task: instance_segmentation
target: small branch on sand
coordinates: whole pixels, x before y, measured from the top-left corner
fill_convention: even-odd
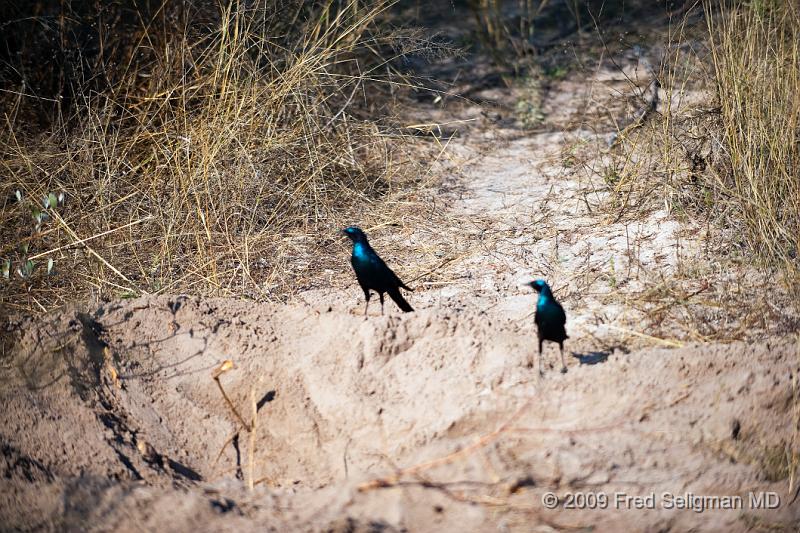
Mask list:
[[[255,479],[254,475],[255,455],[257,420],[257,405],[255,397],[255,390],[251,385],[250,392],[251,413],[252,417],[249,432],[248,457],[248,468],[247,485],[249,490],[253,492]]]
[[[659,101],[659,95],[658,91],[661,86],[659,81],[654,77],[644,90],[642,96],[644,103],[634,114],[632,118],[622,127],[615,133],[609,143],[609,148],[613,148],[633,130],[642,126],[648,116],[657,109]]]
[[[234,363],[230,360],[226,360],[212,373],[212,377],[216,383],[225,401],[239,422],[245,430],[250,431],[250,425],[246,423],[226,393],[219,379],[222,374],[232,369]]]
[[[433,488],[439,488],[445,485],[440,484],[421,478],[420,473],[435,467],[452,463],[486,447],[505,433],[562,433],[571,435],[609,431],[625,424],[627,420],[623,419],[608,425],[585,429],[568,429],[517,427],[513,425],[531,404],[533,400],[529,399],[502,424],[495,430],[477,439],[473,444],[442,457],[402,469],[398,469],[395,474],[363,483],[358,486],[358,491],[363,492],[375,489],[394,487],[411,483]],[[404,476],[413,476],[417,479],[413,482],[402,481]]]
[[[247,474],[246,481],[248,490],[253,491],[254,487],[257,483],[255,479],[255,460],[258,405],[255,395],[255,387],[251,386],[249,394],[249,401],[251,408],[251,419],[249,423],[246,422],[224,390],[220,380],[220,375],[234,368],[232,360],[225,360],[222,364],[213,371],[212,376],[218,387],[226,403],[243,429],[249,433],[248,447]],[[227,439],[220,450],[215,461],[215,465],[227,445],[231,443],[238,431],[233,436]]]

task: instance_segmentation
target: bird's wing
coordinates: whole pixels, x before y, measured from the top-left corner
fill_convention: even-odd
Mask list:
[[[404,284],[402,280],[398,277],[396,273],[384,263],[384,265],[394,282],[397,286],[405,289],[409,291],[413,291],[414,290],[410,288]]]
[[[371,252],[370,257],[371,261],[376,265],[381,274],[387,277],[390,283],[410,291],[414,290],[411,289],[404,284],[396,274],[373,249],[370,249]]]
[[[560,324],[564,325],[566,322],[566,315],[564,310],[560,303],[553,299],[554,306],[555,310],[556,310],[554,314],[557,318]]]
[[[553,298],[547,298],[546,302],[541,307],[537,304],[537,311],[535,317],[535,324],[540,325],[547,323],[553,325],[558,324],[563,326],[566,322],[566,316],[563,308],[558,301]]]

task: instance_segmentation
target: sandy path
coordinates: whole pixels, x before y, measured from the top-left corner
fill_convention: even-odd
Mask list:
[[[568,310],[571,350],[578,354],[617,347],[676,346],[683,344],[667,337],[659,341],[662,331],[648,331],[647,315],[626,300],[654,279],[669,280],[703,256],[702,230],[689,220],[680,222],[662,208],[630,217],[608,210],[609,187],[601,177],[610,158],[602,155],[614,131],[610,125],[588,125],[604,111],[626,116],[620,95],[632,92],[631,80],[639,80],[644,88],[651,80],[642,71],[640,57],[622,63],[623,74],[609,66],[587,73],[579,72],[559,81],[550,81],[546,91],[531,92],[526,86],[495,87],[476,94],[478,99],[491,99],[491,105],[456,99],[445,107],[416,106],[409,111],[415,123],[448,124],[451,137],[439,139],[438,146],[447,146],[434,166],[443,186],[431,193],[442,214],[429,226],[404,228],[399,234],[394,228],[380,227],[370,235],[374,248],[383,251],[402,278],[417,277],[428,267],[417,267],[422,255],[443,259],[433,272],[420,280],[421,290],[409,296],[420,308],[448,310],[461,309],[486,313],[494,320],[514,322],[532,329],[533,291],[521,285],[535,278],[546,278]],[[304,293],[300,299],[309,303],[356,310],[364,299],[357,286],[348,283],[344,293],[341,286]],[[540,125],[529,130],[517,111],[520,101],[540,100]],[[462,80],[464,66],[455,64],[435,74]],[[454,94],[472,93],[470,84],[465,82],[447,89]],[[686,290],[703,287],[700,279]]]

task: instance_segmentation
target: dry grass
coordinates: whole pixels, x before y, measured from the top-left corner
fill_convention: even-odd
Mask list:
[[[598,297],[605,307],[622,304],[629,313],[621,343],[629,345],[646,338],[659,344],[750,339],[797,330],[800,309],[797,298],[800,284],[797,256],[800,234],[800,183],[796,176],[800,112],[797,7],[778,2],[738,5],[695,2],[669,13],[650,4],[630,3],[620,19],[588,2],[577,2],[584,20],[575,19],[575,26],[589,30],[585,36],[571,35],[568,42],[575,66],[558,49],[533,61],[545,73],[548,65],[583,71],[574,78],[594,80],[584,108],[560,125],[545,118],[548,127],[597,131],[596,144],[579,137],[565,148],[560,165],[579,180],[585,209],[605,225],[624,226],[627,248],[600,269],[589,261],[561,274],[569,279],[568,298]],[[678,219],[684,228],[668,241],[647,242],[648,236],[636,228],[658,229],[656,220]],[[544,216],[525,232],[540,232],[543,238],[553,238],[553,221]],[[513,45],[508,24],[502,25],[487,19],[480,23],[488,35],[502,26],[504,43]],[[499,18],[501,2],[480,2],[481,12]],[[675,258],[674,264],[661,268],[652,256],[662,252]],[[652,21],[627,36],[639,17]],[[558,265],[551,274],[544,265],[538,270],[557,278]],[[555,203],[568,201],[562,193],[552,199]],[[609,290],[598,293],[597,280]],[[608,130],[618,130],[610,140]]]
[[[800,11],[790,3],[756,3],[732,7],[706,3],[707,43],[686,44],[686,18],[674,28],[660,66],[653,73],[665,89],[659,114],[638,133],[628,136],[622,150],[607,168],[607,177],[614,190],[613,201],[618,209],[663,207],[679,215],[688,215],[713,224],[720,233],[719,248],[742,250],[741,257],[757,258],[763,267],[777,267],[795,277],[798,273],[797,251],[800,244],[800,185],[795,172],[800,160],[800,145],[796,142],[800,131]]]
[[[721,116],[721,128],[719,140],[723,146],[727,165],[716,173],[717,189],[735,202],[735,218],[741,224],[743,236],[761,258],[783,260],[788,267],[798,271],[797,257],[800,244],[800,181],[796,172],[800,165],[800,21],[800,7],[791,2],[759,1],[744,7],[724,7],[719,14],[707,7],[707,18],[712,38],[712,52]]]
[[[337,229],[348,223],[400,218],[398,200],[413,184],[402,138],[377,125],[375,104],[387,101],[378,84],[404,82],[385,75],[394,47],[425,46],[424,41],[403,39],[402,33],[383,34],[377,21],[390,2],[340,4],[301,2],[282,6],[267,0],[255,4],[231,1],[202,12],[168,0],[153,12],[136,12],[137,25],[99,29],[99,50],[75,45],[64,57],[80,56],[60,72],[79,72],[67,83],[39,83],[38,87],[58,86],[50,98],[34,95],[23,65],[11,65],[22,78],[5,77],[2,98],[0,225],[4,227],[0,257],[10,267],[8,279],[0,279],[0,298],[12,309],[43,310],[82,297],[123,297],[143,293],[180,292],[274,298],[303,286],[306,274],[325,265]],[[87,25],[85,13],[63,11],[60,18],[43,16],[31,23],[48,37],[66,40]],[[41,202],[51,192],[64,194],[66,200],[43,208]],[[99,20],[114,14],[106,10],[91,14]],[[36,116],[46,115],[45,125],[36,128]]]
[[[45,310],[70,299],[122,297],[144,292],[186,292],[271,299],[338,280],[347,253],[335,234],[340,227],[356,222],[374,233],[382,253],[413,283],[434,287],[458,282],[457,267],[467,255],[490,256],[506,234],[487,239],[484,221],[442,216],[435,199],[424,205],[413,193],[413,164],[405,149],[418,146],[377,120],[397,85],[413,83],[394,72],[391,57],[430,46],[418,35],[384,30],[381,5],[299,3],[276,18],[267,2],[246,10],[235,2],[209,13],[187,13],[167,2],[155,13],[146,14],[129,32],[107,33],[103,60],[92,63],[64,104],[52,93],[52,128],[31,127],[31,101],[48,101],[30,87],[19,85],[0,97],[7,126],[0,135],[2,170],[0,222],[4,228],[0,259],[12,261],[8,281],[0,279],[0,298],[17,309]],[[788,292],[796,290],[799,198],[797,178],[798,82],[797,9],[779,3],[705,9],[683,12],[670,26],[660,63],[654,60],[652,74],[662,85],[657,109],[634,127],[626,126],[613,102],[579,113],[582,128],[624,128],[616,144],[599,155],[594,145],[565,156],[575,168],[581,151],[589,152],[593,176],[584,197],[587,210],[613,223],[634,224],[660,210],[703,227],[704,255],[681,257],[674,274],[649,273],[637,256],[643,244],[633,239],[622,261],[608,264],[609,304],[621,300],[648,318],[647,326],[633,328],[663,339],[700,340],[743,338],[753,331],[782,331],[794,324],[784,320]],[[472,2],[470,11],[488,39],[513,47],[521,64],[532,65],[520,40],[545,38],[539,31],[551,22],[542,3],[520,4],[520,18],[499,24],[502,2]],[[413,265],[381,235],[400,224],[430,238],[416,238]],[[577,37],[592,49],[578,63],[593,65],[622,52],[617,44],[602,45]],[[50,218],[34,221],[30,208],[49,192],[66,194],[65,204],[42,209]],[[640,110],[649,79],[630,80],[630,111]],[[582,18],[571,24],[587,35],[616,16],[603,11],[605,19]],[[596,276],[575,274],[573,293],[589,291]],[[549,238],[543,218],[524,229]],[[567,59],[554,48],[549,56],[558,68]],[[624,282],[634,270],[639,283],[634,290]],[[446,141],[435,147],[431,159],[446,153]],[[773,298],[750,298],[754,290],[774,294]],[[125,34],[126,42],[113,42],[111,36]],[[754,256],[763,268],[751,269]],[[54,275],[45,275],[52,258]],[[530,25],[541,14],[538,29]]]
[[[657,273],[642,278],[645,288],[625,293],[626,303],[647,317],[648,331],[694,341],[731,340],[790,331],[797,327],[797,295],[800,272],[797,254],[800,243],[800,182],[796,176],[800,152],[800,11],[790,3],[712,4],[708,2],[671,23],[659,63],[652,65],[652,79],[661,82],[660,99],[656,110],[637,128],[624,128],[608,151],[595,160],[592,172],[605,183],[608,193],[601,204],[592,206],[606,213],[609,221],[627,223],[645,219],[657,212],[665,212],[696,229],[685,236],[688,255],[680,258],[674,274],[666,277]],[[631,80],[632,112],[647,102],[649,80]]]

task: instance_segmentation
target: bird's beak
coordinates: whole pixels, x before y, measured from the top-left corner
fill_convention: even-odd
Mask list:
[[[534,281],[533,281],[525,283],[527,284],[524,285],[530,287],[537,293],[541,292],[540,291],[540,288],[536,285]]]

